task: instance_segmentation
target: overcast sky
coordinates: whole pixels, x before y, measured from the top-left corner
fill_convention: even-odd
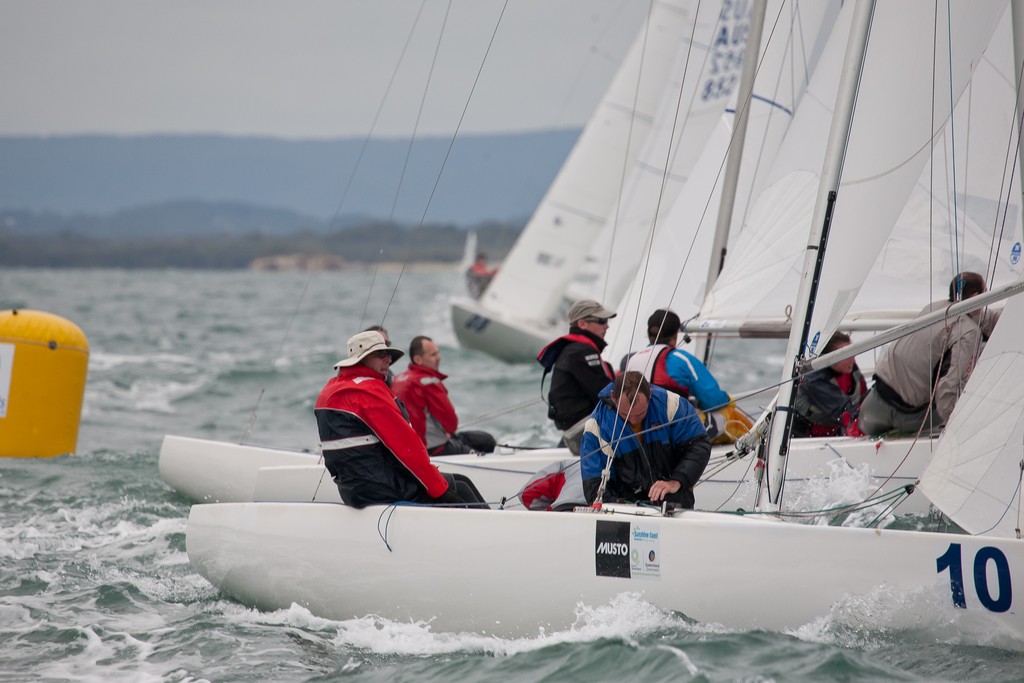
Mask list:
[[[465,0],[226,0],[87,0],[0,0],[0,135],[218,133],[305,138],[367,135],[408,37],[412,36],[375,130],[380,137],[412,133],[422,103],[419,134],[450,134],[458,123],[496,24],[498,30],[461,128],[464,133],[579,127],[584,123],[641,26],[649,6],[648,0],[507,0]],[[437,56],[425,99],[423,94],[436,48]],[[446,10],[449,14],[443,36],[438,43]]]

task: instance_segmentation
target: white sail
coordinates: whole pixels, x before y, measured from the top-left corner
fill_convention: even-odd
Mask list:
[[[696,163],[716,128],[729,126],[735,109],[739,70],[746,50],[745,41],[731,43],[718,36],[712,44],[685,54],[675,80],[666,90],[651,134],[643,151],[629,175],[621,197],[608,214],[605,228],[592,246],[565,294],[566,304],[582,298],[594,298],[611,304],[620,300],[637,273],[637,267],[648,250],[651,230],[666,221],[676,197],[693,175]],[[814,39],[823,24],[833,20],[838,7],[837,2],[803,4],[772,0],[765,9],[771,26],[764,32],[777,34],[760,62],[763,82],[772,81],[772,93],[758,93],[759,97],[776,96],[774,111],[770,105],[758,106],[754,114],[783,127],[788,120],[791,80],[802,93],[803,60],[814,57]],[[795,51],[799,55],[796,66],[781,64]],[[799,31],[794,39],[794,25],[798,22]],[[779,84],[780,73],[786,73],[786,79]]]
[[[1018,295],[1008,301],[999,321],[957,403],[920,485],[926,496],[957,524],[971,534],[1018,538],[1021,525],[1020,513],[1022,472],[1024,457],[1024,314],[1024,296]]]
[[[601,102],[557,176],[480,303],[509,317],[542,324],[558,319],[557,308],[566,285],[580,263],[590,242],[597,237],[621,188],[623,175],[639,155],[649,134],[671,70],[685,46],[684,36],[689,36],[696,24],[701,45],[706,44],[721,12],[721,2],[701,3],[685,0],[656,2],[651,14]],[[738,30],[738,21],[723,29],[732,32]]]
[[[670,307],[686,319],[697,311],[703,292],[720,200],[724,163],[732,137],[736,103],[734,97],[731,108],[720,118],[685,185],[664,217],[660,217],[647,241],[642,243],[632,234],[634,248],[642,247],[642,255],[617,248],[612,266],[630,271],[629,285],[609,290],[619,303],[620,322],[609,331],[613,361],[637,346],[647,345],[643,322],[650,312],[660,307]],[[732,222],[735,227],[742,223],[749,197],[759,192],[805,90],[810,77],[838,15],[838,3],[770,3],[768,7],[743,154],[748,161],[741,171]]]
[[[931,37],[923,36],[929,47],[910,45],[924,10],[921,6],[880,3],[869,49],[869,55],[847,158],[819,299],[838,300],[838,306],[818,306],[813,328],[834,330],[840,319],[910,317],[928,302],[943,297],[949,279],[960,270],[988,271],[996,285],[1010,281],[1019,267],[1008,258],[1021,233],[1019,179],[1012,171],[1013,125],[1014,77],[1008,9],[984,57],[979,54],[1006,3],[958,5],[953,10],[970,15],[965,34],[956,33],[954,94],[962,90],[968,77],[973,78],[949,125],[949,86],[937,94],[936,135],[932,171],[927,167],[929,122],[931,117]],[[712,329],[741,322],[786,321],[797,290],[833,103],[839,65],[831,45],[784,146],[770,186],[758,199],[743,236],[699,314],[705,325]],[[898,132],[882,133],[895,121],[893,101],[905,109]],[[927,51],[913,63],[907,60],[892,61],[891,54],[910,54]],[[904,14],[903,31],[887,27],[900,25],[893,12]],[[995,266],[986,265],[993,251],[998,255]],[[1001,180],[1013,176],[1012,188]],[[937,60],[948,66],[948,55]]]

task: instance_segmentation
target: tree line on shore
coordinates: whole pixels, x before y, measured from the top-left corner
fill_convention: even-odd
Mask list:
[[[71,231],[57,233],[17,232],[0,227],[0,266],[29,267],[193,268],[198,269],[245,269],[258,259],[291,254],[332,255],[352,264],[387,262],[457,262],[462,258],[468,229],[450,225],[427,225],[411,228],[384,222],[369,221],[357,226],[329,232],[306,230],[285,234],[252,233],[224,235],[179,235],[99,237]],[[486,223],[470,228],[477,232],[478,247],[493,260],[500,260],[511,248],[522,229],[522,225]]]

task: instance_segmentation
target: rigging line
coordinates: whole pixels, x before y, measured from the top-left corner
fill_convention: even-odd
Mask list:
[[[653,8],[656,0],[650,0],[643,35],[643,46],[641,50],[629,121],[626,133],[625,147],[623,155],[618,190],[611,227],[612,235],[608,245],[608,257],[605,263],[611,263],[612,253],[614,249],[615,233],[619,223],[624,185],[629,170],[628,166],[629,152],[632,146],[633,130],[637,115],[637,106],[646,56],[647,41],[650,33]],[[602,296],[602,301],[607,298],[608,288],[608,279],[606,274]],[[697,11],[699,13],[700,2],[698,2]]]
[[[287,324],[272,361],[271,366],[273,367],[281,356],[284,345],[289,336],[307,293],[312,279],[313,272],[310,272],[306,279],[298,301],[288,318]],[[251,412],[249,421],[239,443],[243,444],[247,442],[257,419],[259,407],[266,392],[266,386],[260,388],[258,396]]]
[[[765,130],[769,129],[772,118],[779,114],[777,110],[781,108],[791,121],[795,115],[795,97],[790,101],[790,109],[785,109],[778,105],[780,89],[784,74],[784,70],[780,68],[775,84],[768,112],[768,120],[764,125]],[[751,175],[751,190],[753,189],[754,183],[759,176],[768,141],[768,136],[763,134]],[[792,56],[793,50],[796,21],[793,17],[793,9],[790,13],[790,29],[785,39],[788,46],[788,51]],[[782,7],[775,20],[769,33],[765,48],[766,53],[781,19]],[[752,202],[748,200],[744,205],[744,213],[738,223],[734,220],[732,224],[744,225],[751,209]],[[795,93],[796,89],[792,84],[794,80],[792,73],[795,61],[792,57],[789,61],[790,65],[790,93]],[[755,100],[763,102],[768,100],[754,94],[752,83],[751,90],[751,97]],[[809,73],[805,67],[805,74]],[[808,76],[804,75],[806,81]]]
[[[480,414],[464,420],[460,418],[459,423],[460,427],[463,427],[487,421],[491,419],[535,405],[543,402],[541,398],[533,398],[531,399],[526,399],[517,403],[486,413]]]
[[[362,159],[378,123],[381,114],[400,67],[403,62],[412,38],[419,23],[427,0],[422,0],[421,4],[409,33],[407,36],[399,57],[377,109],[369,131],[363,141],[352,169],[349,175],[340,200],[329,223],[328,232],[332,231],[336,226],[355,176],[361,164]],[[274,357],[272,365],[279,359],[284,345],[289,336],[292,325],[300,309],[315,273],[312,269],[308,274],[302,293],[286,328],[277,352]],[[248,439],[257,419],[258,409],[267,389],[264,385],[260,390],[251,414],[249,422],[244,432],[240,443],[245,443]]]
[[[363,140],[352,169],[350,173],[330,225],[332,230],[335,226],[345,203],[356,174],[360,167],[364,155],[376,129],[381,115],[402,64],[404,63],[407,51],[418,26],[427,0],[421,0],[421,4],[401,51],[374,116],[368,132]]]
[[[1006,178],[1006,160],[1004,159],[1003,173],[1004,185],[1000,189],[1000,201],[1003,197],[1002,190],[1006,188],[1006,200],[1003,206],[1003,213],[1001,222],[997,213],[995,220],[998,224],[998,240],[994,239],[989,256],[989,267],[992,273],[992,280],[995,276],[997,259],[996,250],[996,244],[1001,244],[1005,234],[1010,205],[1010,195],[1012,191],[1013,181],[1019,171],[1020,137],[1024,129],[1024,114],[1019,107],[1021,98],[1015,97],[1014,115],[1015,119],[1013,123],[1016,128],[1016,145],[1012,131],[1007,141],[1008,147],[1006,156],[1010,158],[1009,148],[1013,150],[1009,179]],[[1017,73],[1014,92],[1019,93],[1024,77],[1024,61]],[[1019,221],[1021,212],[1018,208],[1018,214],[1015,218]],[[997,231],[993,225],[993,237]]]
[[[682,107],[682,98],[685,91],[686,75],[690,72],[689,65],[692,55],[697,24],[696,17],[699,16],[701,3],[698,2],[687,45],[686,57],[684,62],[668,145],[666,146],[665,159],[662,169],[662,177],[647,239],[645,260],[649,261],[656,231],[659,224],[661,209],[673,162],[678,150],[679,141],[684,137],[696,99],[699,88],[694,88],[687,106],[681,129],[677,131],[679,124],[679,113]],[[611,263],[615,240],[615,234],[619,227],[618,221],[622,192],[620,187],[619,199],[616,203],[616,214],[608,249],[609,253],[605,263]],[[698,79],[706,68],[711,56],[711,49],[705,52],[700,68],[697,72]],[[718,14],[712,36],[718,34],[724,12]],[[607,296],[610,283],[606,275],[603,296]],[[633,322],[633,329],[639,324],[639,309]],[[627,350],[632,351],[632,346]],[[713,44],[713,40],[708,43]]]
[[[1013,500],[1015,497],[1019,499],[1021,491],[1022,477],[1019,476],[1016,483],[1013,495],[1009,496],[1009,501],[998,518],[989,528],[975,534],[979,536],[984,535],[995,529],[1013,507]],[[1019,514],[1019,506],[1018,508],[1018,516]]]
[[[953,192],[953,214],[954,222],[952,228],[954,243],[954,256],[957,267],[955,272],[960,273],[959,237],[956,210],[956,154],[955,125],[953,125],[953,111],[954,107],[952,75],[953,71],[951,27],[951,11],[950,0],[946,0],[947,21],[946,25],[947,37],[947,55],[949,76],[949,125],[951,145],[951,153]]]
[[[441,45],[444,37],[451,6],[452,0],[448,0],[427,76],[415,119],[412,135],[408,145],[386,225],[392,226],[394,215],[407,171],[412,151],[418,131]],[[363,312],[360,319],[360,327],[364,326],[372,292],[380,266],[380,257],[383,253],[386,236],[386,231],[382,231],[380,247],[378,253],[378,258],[374,266],[370,285],[367,289],[367,294]],[[383,325],[387,312],[387,308],[379,323]],[[405,260],[408,260],[410,254],[408,252]]]
[[[412,254],[416,239],[422,229],[426,217],[454,145],[457,139],[476,88],[508,5],[508,0],[505,0],[491,35],[458,121],[435,179],[426,203],[409,243],[405,258],[385,309],[382,320],[386,318],[397,292]],[[432,74],[434,64],[430,66]],[[437,50],[434,57],[436,63]],[[444,19],[447,21],[447,11]]]
[[[613,26],[617,26],[616,19],[626,8],[632,4],[632,0],[621,0],[617,9],[610,14],[599,34],[595,37],[590,46],[587,57],[583,60],[566,90],[555,118],[557,128],[565,127],[566,112],[575,98],[575,93],[584,79],[584,74],[592,62],[592,57],[599,56],[608,63],[619,60],[608,53],[607,49],[599,50],[602,44],[608,41],[608,36]]]
[[[755,467],[756,457],[753,457],[748,460],[746,469],[744,471],[741,477],[738,478],[736,485],[726,500],[721,503],[715,511],[721,511],[723,507],[727,504],[729,500],[733,499],[736,495],[741,487],[748,482],[748,478],[752,468]],[[725,464],[717,470],[717,471],[725,470]],[[705,480],[704,476],[698,483],[698,485]],[[705,477],[707,474],[705,471]]]
[[[1007,150],[1004,156],[1003,173],[1003,183],[1000,188],[999,201],[1003,203],[1003,190],[1006,190],[1005,203],[1001,222],[997,211],[994,219],[995,223],[992,231],[994,237],[998,228],[998,240],[994,239],[990,249],[988,264],[994,280],[997,259],[996,245],[1001,243],[1005,233],[1013,183],[1013,179],[1016,175],[1019,169],[1020,138],[1024,124],[1024,113],[1020,108],[1020,98],[1015,96],[1014,113],[1014,118],[1007,141]],[[1019,68],[1015,68],[1016,74],[1014,85],[1014,93],[1020,93],[1021,86],[1024,81],[1024,61]],[[1008,181],[1006,176],[1007,162],[1011,157],[1012,148],[1012,164]],[[1013,127],[1016,127],[1016,145],[1015,143]]]
[[[934,260],[931,255],[934,254],[934,206],[931,199],[934,195],[934,155],[930,153],[928,161],[929,174],[928,185],[928,235],[929,257],[928,262],[929,282],[928,286],[929,292],[929,300],[935,300],[934,289]],[[936,76],[935,69],[937,45],[937,9],[933,9],[933,50],[932,59],[931,92],[932,96],[930,106],[930,132],[934,135],[935,125],[935,104],[934,99]]]
[[[932,415],[935,397],[939,384],[939,378],[936,378],[932,384],[928,403],[928,407],[923,417],[920,425],[904,456],[888,476],[882,482],[871,495],[875,495],[893,478],[909,457],[913,448],[920,439],[926,424],[932,424],[934,420]],[[952,322],[948,321],[945,324],[946,337],[943,340],[942,348],[944,348],[952,331]]]
[[[698,234],[704,225],[714,197],[714,189],[718,188],[722,180],[723,173],[738,131],[734,128],[731,132],[725,154],[719,166],[712,189],[708,196],[698,222],[698,226],[691,238],[690,244],[669,298],[670,301],[674,301],[682,282],[683,273],[686,269],[695,246]],[[764,61],[764,53],[755,70],[750,89],[751,96],[754,90],[753,85],[756,81]],[[780,5],[780,13],[776,16],[769,38],[773,35],[783,8]],[[749,108],[750,102],[749,100],[742,105]],[[644,284],[642,282],[640,293],[642,298]],[[647,271],[647,261],[644,265],[645,276]],[[646,258],[650,259],[650,251]],[[741,107],[739,102],[737,108]]]
[[[684,90],[685,75],[689,72],[689,64],[692,53],[697,23],[696,18],[699,14],[700,3],[699,1],[695,12],[683,67],[683,77],[680,82],[680,86],[668,148],[666,152],[666,161],[663,172],[662,186],[659,191],[657,206],[646,242],[646,253],[642,256],[643,264],[643,275],[640,280],[640,286],[637,297],[638,302],[642,301],[645,281],[649,268],[650,257],[654,246],[654,235],[657,225],[661,202],[667,180],[669,165],[669,159],[672,155],[673,142],[676,138],[676,128]],[[630,329],[635,329],[639,326],[640,313],[639,304],[633,314]],[[711,36],[717,35],[724,12],[719,12]],[[611,254],[614,244],[614,227],[613,234],[609,244],[609,255],[607,263],[611,263]],[[699,73],[702,73],[710,56],[710,49],[706,54]],[[693,99],[697,96],[695,87],[687,113],[692,111]],[[633,340],[632,336],[626,353],[633,353]],[[606,275],[605,280],[605,297],[609,283]]]

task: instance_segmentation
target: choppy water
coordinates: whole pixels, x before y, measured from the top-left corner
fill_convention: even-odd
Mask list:
[[[955,632],[926,620],[871,630],[849,627],[838,613],[789,633],[736,631],[689,621],[682,615],[661,612],[628,594],[609,605],[581,605],[574,629],[512,640],[471,633],[435,634],[428,624],[397,623],[371,618],[339,622],[321,619],[299,608],[264,614],[224,599],[190,568],[183,544],[188,503],[163,485],[157,471],[158,446],[165,433],[238,441],[247,431],[250,443],[311,448],[317,443],[311,405],[350,333],[383,319],[395,342],[403,347],[414,334],[427,333],[441,344],[449,387],[464,422],[483,415],[477,426],[494,432],[501,442],[542,446],[556,441],[539,399],[539,367],[506,365],[456,347],[445,302],[460,281],[453,271],[406,273],[388,309],[397,274],[343,273],[318,274],[84,270],[9,270],[0,272],[0,308],[36,308],[67,317],[86,331],[92,352],[77,455],[49,460],[0,460],[0,680],[7,681],[509,681],[1024,680],[1024,654],[961,644]],[[722,344],[716,370],[725,386],[734,392],[776,379],[782,345],[749,346]]]

